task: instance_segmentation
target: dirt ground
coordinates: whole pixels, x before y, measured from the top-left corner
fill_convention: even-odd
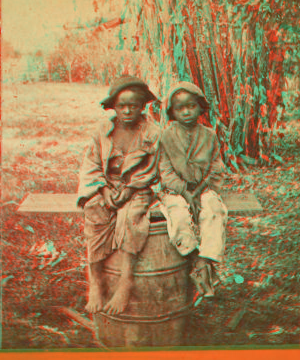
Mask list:
[[[84,309],[87,286],[85,249],[83,235],[83,219],[81,215],[63,214],[48,215],[34,214],[25,216],[17,212],[18,205],[28,193],[74,193],[77,189],[79,168],[88,139],[105,113],[99,106],[99,101],[106,95],[107,89],[95,85],[59,84],[22,84],[18,85],[3,85],[2,122],[3,126],[2,169],[2,265],[3,349],[24,349],[85,348],[98,347],[93,332],[72,318],[63,315],[52,307],[63,306],[76,310],[83,318],[90,319]],[[242,173],[227,175],[225,190],[246,191],[256,194],[265,211],[254,216],[230,216],[227,228],[226,258],[220,269],[222,281],[214,300],[204,301],[193,311],[186,332],[186,346],[258,345],[277,345],[298,344],[300,332],[299,263],[300,218],[299,195],[300,190],[299,173],[299,127],[297,119],[288,119],[287,126],[276,140],[279,155],[285,160],[271,167],[250,167]]]

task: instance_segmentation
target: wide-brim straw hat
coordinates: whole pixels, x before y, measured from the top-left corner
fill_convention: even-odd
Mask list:
[[[157,100],[156,96],[150,91],[148,86],[145,82],[138,78],[133,76],[127,75],[116,79],[111,85],[109,91],[109,96],[102,101],[100,103],[105,110],[109,109],[113,109],[116,98],[120,93],[122,91],[130,87],[140,87],[143,92],[144,92],[145,96],[145,103],[150,102],[156,100]]]

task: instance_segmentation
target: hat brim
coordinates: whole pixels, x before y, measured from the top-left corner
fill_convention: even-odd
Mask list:
[[[199,87],[192,83],[187,82],[183,81],[185,82],[180,82],[172,87],[169,91],[169,92],[164,102],[165,104],[165,111],[170,121],[173,117],[171,100],[175,93],[182,90],[194,95],[197,97],[197,101],[203,110],[206,112],[208,111],[210,107],[208,102],[205,96],[202,91]]]
[[[197,101],[203,111],[203,114],[207,112],[209,112],[208,111],[210,107],[205,97],[203,95],[203,97],[196,94],[193,94],[198,97]],[[171,120],[172,120],[174,116],[173,113],[171,105],[170,107],[166,108],[166,113],[170,121]]]
[[[127,88],[134,86],[136,86],[140,87],[142,91],[146,94],[145,101],[146,103],[157,100],[157,98],[149,89],[147,85],[143,85],[139,82],[132,82],[129,84],[125,84],[121,86],[118,87],[117,91],[116,91],[102,101],[100,103],[104,109],[104,110],[113,109],[114,109],[114,105],[116,98],[120,93],[121,92]]]

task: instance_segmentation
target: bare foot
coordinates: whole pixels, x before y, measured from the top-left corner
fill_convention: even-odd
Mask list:
[[[103,311],[111,315],[114,315],[122,313],[125,309],[128,303],[130,295],[130,292],[133,284],[133,280],[129,278],[125,280],[121,278],[118,284],[118,286],[115,293],[110,301],[104,306]]]
[[[214,295],[214,291],[213,286],[211,283],[211,269],[210,265],[206,264],[206,265],[200,268],[195,267],[191,273],[190,276],[196,287],[198,292],[201,294],[204,294],[204,297],[213,297]]]
[[[88,312],[94,313],[98,312],[102,310],[103,303],[102,302],[102,297],[101,288],[99,284],[93,284],[95,285],[90,285],[89,296],[89,300],[85,308]]]

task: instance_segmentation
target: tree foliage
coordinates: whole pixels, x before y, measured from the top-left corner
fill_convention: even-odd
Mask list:
[[[285,72],[294,75],[297,69],[299,34],[298,29],[300,11],[296,0],[287,1],[279,0],[242,0],[238,1],[226,0],[204,0],[200,2],[195,0],[159,0],[142,2],[138,0],[127,0],[122,17],[132,19],[131,34],[140,33],[143,50],[149,55],[151,66],[144,69],[143,77],[156,81],[162,96],[173,83],[179,80],[189,80],[200,86],[211,104],[209,119],[203,119],[204,124],[209,122],[217,131],[222,147],[222,151],[225,161],[234,171],[248,163],[269,163],[282,160],[276,153],[272,136],[277,126],[281,124],[284,113],[284,106],[282,99]]]
[[[74,24],[72,27],[65,27],[66,33],[60,40],[56,48],[51,55],[50,63],[51,71],[54,77],[53,80],[57,80],[71,82],[84,82],[89,83],[93,82],[108,85],[112,78],[123,73],[135,73],[140,74],[139,68],[140,58],[134,56],[134,43],[133,39],[127,37],[126,25],[118,18],[110,20],[96,17],[95,19],[83,25]],[[56,63],[60,63],[58,72]]]
[[[180,80],[192,81],[202,88],[211,106],[209,115],[201,120],[205,125],[214,127],[218,135],[224,160],[234,172],[250,164],[269,164],[283,161],[276,152],[274,137],[278,127],[284,126],[285,111],[293,111],[291,103],[299,104],[299,66],[300,54],[299,49],[300,35],[299,26],[300,12],[297,0],[215,0],[204,0],[200,2],[196,0],[126,0],[115,18],[110,19],[100,16],[101,12],[100,1],[93,1],[96,14],[94,20],[84,24],[74,24],[70,27],[65,26],[66,33],[59,41],[56,48],[47,60],[48,64],[48,73],[46,78],[45,65],[38,65],[40,57],[35,56],[29,65],[31,71],[41,70],[40,76],[34,75],[30,79],[70,82],[93,82],[108,85],[111,79],[122,74],[130,73],[143,78],[156,87],[160,96],[164,96],[171,85]],[[296,83],[296,91],[291,95],[287,89],[292,81]],[[105,1],[113,10],[120,1]]]

